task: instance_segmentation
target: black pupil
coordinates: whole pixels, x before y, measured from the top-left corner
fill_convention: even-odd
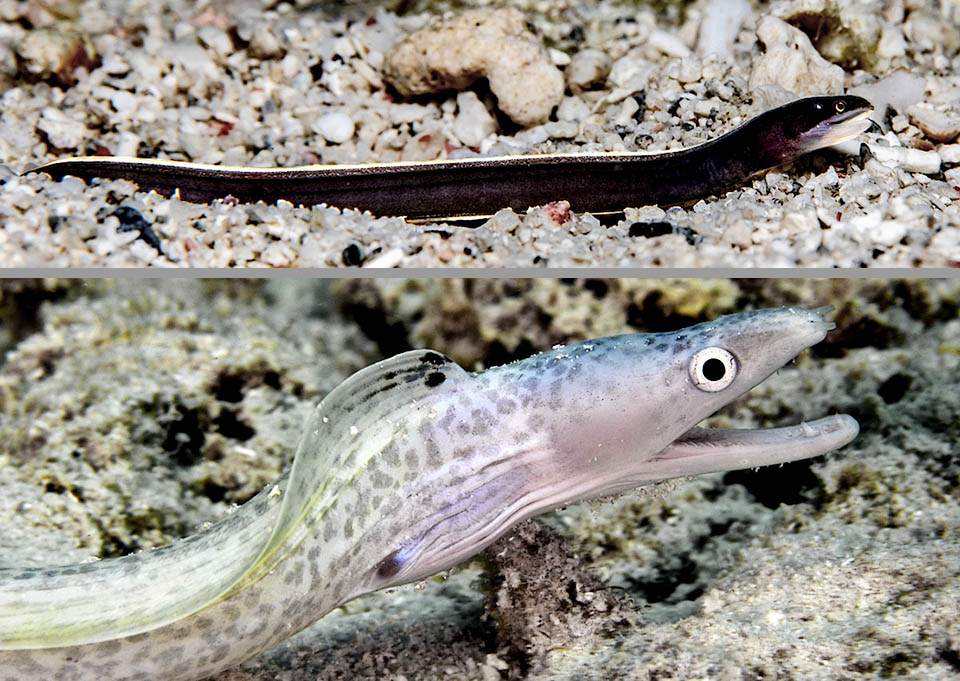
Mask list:
[[[714,382],[722,379],[725,374],[725,365],[720,359],[712,358],[705,361],[702,368],[703,376],[709,381]]]
[[[841,101],[836,102],[835,108],[838,113],[842,113],[845,109],[846,107],[845,102]]]

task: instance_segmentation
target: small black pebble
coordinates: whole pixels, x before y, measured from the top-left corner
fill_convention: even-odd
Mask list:
[[[638,103],[638,110],[633,114],[633,118],[637,123],[642,123],[646,112],[646,92],[641,92],[641,93],[633,95],[633,99]]]
[[[688,244],[692,246],[696,245],[698,235],[695,231],[688,227],[675,227],[675,233],[679,234],[685,237]]]
[[[342,259],[345,266],[359,266],[363,261],[363,256],[357,244],[352,243],[342,250]]]
[[[630,225],[628,233],[630,237],[640,237],[651,238],[670,234],[674,233],[674,229],[671,223],[664,221],[654,221],[656,222],[638,223],[634,223]]]
[[[111,215],[117,217],[120,223],[119,232],[138,231],[140,239],[156,249],[158,253],[163,254],[161,247],[161,240],[151,226],[138,211],[128,206],[121,206],[111,213]]]

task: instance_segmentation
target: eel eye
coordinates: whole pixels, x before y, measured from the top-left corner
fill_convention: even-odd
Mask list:
[[[845,100],[836,100],[834,107],[837,114],[842,114],[846,110],[847,106]]]
[[[706,392],[718,392],[729,386],[734,380],[738,372],[738,362],[732,353],[720,347],[710,347],[696,353],[689,364],[689,374],[695,386],[699,389]]]

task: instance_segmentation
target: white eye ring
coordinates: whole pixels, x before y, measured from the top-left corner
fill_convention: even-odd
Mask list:
[[[692,359],[689,366],[689,374],[695,386],[699,389],[706,392],[718,392],[729,386],[734,380],[738,373],[738,363],[734,355],[725,349],[718,347],[710,347],[697,352]]]

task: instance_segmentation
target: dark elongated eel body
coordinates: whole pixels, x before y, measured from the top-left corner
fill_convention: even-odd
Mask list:
[[[243,202],[286,200],[294,204],[310,205],[321,204],[420,219],[490,215],[505,207],[520,209],[565,199],[575,211],[599,212],[618,211],[630,206],[684,203],[741,184],[756,174],[791,161],[811,151],[852,138],[870,126],[866,117],[873,107],[864,99],[849,95],[802,98],[766,112],[712,141],[688,149],[659,153],[552,154],[419,162],[308,166],[272,169],[227,167],[158,160],[112,157],[84,157],[57,161],[30,171],[47,173],[56,180],[70,174],[86,180],[94,178],[126,179],[167,196],[178,190],[182,200],[204,203],[227,197]]]

